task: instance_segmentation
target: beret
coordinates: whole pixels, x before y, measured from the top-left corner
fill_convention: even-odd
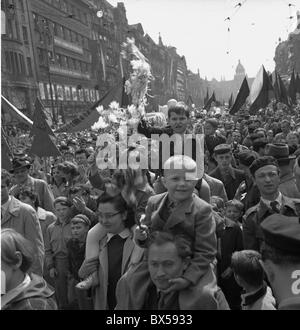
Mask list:
[[[89,219],[86,215],[80,214],[78,214],[72,218],[71,222],[81,222],[85,224],[86,225],[90,226],[91,224],[90,220]]]
[[[237,156],[240,163],[244,165],[249,167],[253,162],[255,160],[258,158],[257,154],[250,150],[244,150],[246,151],[241,151]]]
[[[230,152],[231,152],[231,146],[228,144],[221,144],[217,145],[214,149],[214,153],[217,154],[224,154]]]
[[[278,163],[276,159],[274,157],[270,156],[262,156],[264,157],[259,157],[255,160],[253,162],[249,168],[250,171],[253,176],[258,169],[268,165],[273,165],[277,167],[278,167]]]
[[[300,248],[300,225],[299,218],[295,217],[290,217],[279,214],[273,214],[265,219],[261,224],[261,227],[264,235],[264,239],[265,243],[272,247],[274,247],[286,252],[295,253],[299,254]]]
[[[219,127],[218,126],[218,120],[214,119],[215,118],[211,118],[209,119],[208,119],[204,122],[207,123],[208,123],[215,128]]]

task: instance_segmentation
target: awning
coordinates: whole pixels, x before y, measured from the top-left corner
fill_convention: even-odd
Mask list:
[[[1,96],[1,102],[2,100],[3,104],[6,104],[6,108],[13,117],[22,122],[32,127],[33,123],[32,121],[19,110],[9,101],[2,95]]]

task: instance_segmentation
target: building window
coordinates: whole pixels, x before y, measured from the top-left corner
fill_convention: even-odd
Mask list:
[[[12,59],[10,55],[9,56],[9,52],[5,52],[5,70],[10,73],[12,73],[12,66],[11,61]]]
[[[13,56],[13,73],[17,75],[18,74],[20,74],[20,67],[17,54],[18,53],[12,52]]]
[[[28,36],[27,27],[26,26],[22,26],[23,38],[24,43],[27,44],[28,44]]]
[[[63,55],[61,57],[61,64],[63,68],[68,68],[67,57]]]
[[[65,12],[67,12],[67,4],[65,0],[62,0],[61,3],[61,10]]]
[[[7,38],[13,39],[13,32],[12,21],[11,19],[7,19],[6,34],[9,37]]]
[[[26,74],[25,65],[24,56],[21,54],[19,54],[20,69],[20,73],[24,75]]]
[[[65,28],[63,29],[64,33],[64,38],[66,41],[70,41],[70,37],[71,39],[70,34],[70,30],[67,28]]]
[[[20,7],[22,12],[24,13],[25,11],[24,4],[23,0],[19,0]]]
[[[60,67],[62,63],[61,62],[61,55],[60,54],[56,54],[55,58],[56,62],[56,65],[57,63]]]
[[[32,66],[31,62],[31,58],[29,57],[27,57],[27,66],[28,76],[33,76]]]

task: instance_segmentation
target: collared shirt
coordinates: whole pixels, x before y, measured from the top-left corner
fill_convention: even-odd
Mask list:
[[[9,195],[7,202],[6,201],[3,205],[2,203],[1,210],[1,216],[5,216],[4,215],[7,211],[10,203],[11,201],[11,196]]]
[[[31,279],[28,274],[26,274],[24,280],[17,286],[4,294],[1,298],[1,308],[2,308],[10,302],[21,293],[24,289],[30,285],[31,281]]]
[[[118,235],[123,239],[124,239],[128,238],[131,234],[129,229],[127,228],[126,227],[123,231],[118,234],[107,233],[107,244],[110,241],[113,236]]]
[[[230,165],[229,168],[225,171],[220,168],[220,172],[222,176],[225,180],[226,175],[227,177],[230,176],[234,179],[236,179],[236,176],[234,172],[232,167]]]
[[[279,193],[276,199],[275,198],[276,203],[277,201],[279,205],[279,210],[281,207],[283,202],[282,199],[282,195],[279,191]],[[274,201],[267,200],[262,197],[261,196],[261,200],[268,208],[272,209],[271,205],[270,204]]]

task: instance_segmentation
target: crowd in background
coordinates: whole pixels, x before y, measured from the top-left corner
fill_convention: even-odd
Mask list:
[[[14,156],[9,170],[1,169],[1,266],[6,278],[6,292],[2,296],[1,309],[174,309],[300,309],[300,288],[291,293],[293,269],[300,269],[300,104],[288,108],[276,103],[251,117],[247,111],[231,116],[226,108],[219,112],[214,111],[204,112],[171,99],[168,105],[168,126],[155,127],[155,120],[142,119],[136,130],[151,140],[151,134],[204,134],[204,172],[200,175],[195,153],[190,157],[175,155],[171,148],[171,157],[157,169],[98,169],[96,162],[98,148],[96,144],[98,135],[91,130],[56,134],[56,143],[62,156],[43,159],[29,154],[32,140],[25,128],[3,127]],[[129,147],[126,154],[139,157],[139,148]],[[175,164],[180,164],[183,170],[174,170]]]

